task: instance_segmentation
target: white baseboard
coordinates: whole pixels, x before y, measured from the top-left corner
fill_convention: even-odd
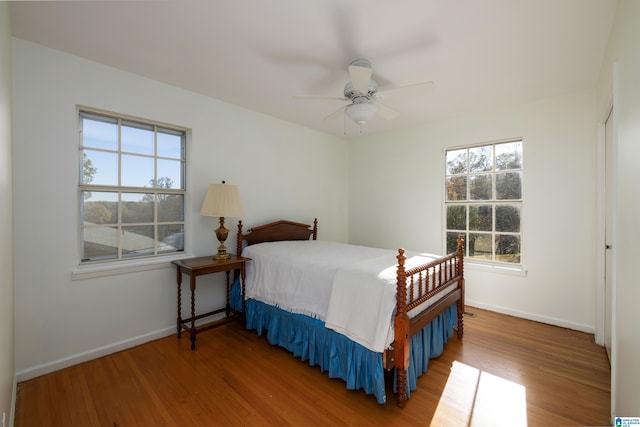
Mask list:
[[[515,310],[499,306],[496,306],[467,299],[465,301],[465,305],[509,315],[539,322],[592,334],[596,331],[593,325],[587,325],[568,321],[551,317],[543,316],[537,314]]]
[[[42,364],[22,370],[16,373],[16,383],[29,380],[40,376],[78,364],[143,344],[147,342],[162,338],[176,333],[176,326],[163,329],[118,342],[67,357]]]
[[[16,373],[13,386],[10,425],[13,420],[17,383],[28,380],[78,364],[143,344],[150,341],[166,337],[176,332],[175,326],[166,328],[94,349],[22,370]],[[593,334],[595,330],[594,326],[577,323],[555,318],[483,303],[467,299],[465,302],[467,306],[483,309],[535,321]]]

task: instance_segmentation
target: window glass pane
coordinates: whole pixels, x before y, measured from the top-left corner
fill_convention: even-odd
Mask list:
[[[172,160],[158,159],[157,164],[158,188],[167,188],[180,189],[185,187],[182,181],[182,162],[178,160]]]
[[[79,184],[81,255],[81,262],[157,255],[184,250],[185,210],[185,149],[186,133],[181,130],[158,127],[143,120],[137,121],[82,110],[79,114],[79,123],[83,140],[80,147]]]
[[[118,185],[118,157],[117,153],[105,152],[85,149],[83,152],[83,172],[81,178],[81,184],[109,185],[114,186]]]
[[[153,127],[146,125],[128,122],[123,122],[121,130],[122,144],[121,150],[125,152],[154,155],[154,134]]]
[[[492,235],[490,234],[469,233],[468,246],[468,257],[476,259],[491,260],[493,251],[492,244]]]
[[[158,251],[167,252],[184,251],[184,229],[183,225],[162,225],[158,227]]]
[[[121,197],[122,205],[122,223],[148,223],[154,221],[154,194],[134,193],[123,193]]]
[[[448,254],[456,251],[457,249],[457,239],[460,234],[462,234],[465,239],[465,243],[466,241],[466,234],[464,233],[451,232],[447,232],[446,239],[446,253]]]
[[[462,149],[460,150],[454,150],[446,152],[446,174],[450,175],[462,173],[466,173],[467,169],[467,149]]]
[[[122,240],[122,253],[123,257],[127,257],[153,254],[155,250],[154,227],[153,225],[145,226],[137,226],[123,227]]]
[[[81,219],[83,224],[117,224],[117,206],[118,194],[113,192],[82,191],[82,217]]]
[[[184,195],[174,195],[158,194],[158,222],[169,222],[184,221]]]
[[[456,230],[466,230],[466,205],[454,205],[452,206],[447,206],[447,229]]]
[[[492,200],[492,175],[488,174],[483,174],[481,175],[469,175],[469,200]]]
[[[467,176],[454,176],[446,178],[447,192],[447,200],[452,201],[467,200]]]
[[[181,135],[177,135],[163,132],[164,131],[159,130],[157,134],[157,155],[161,157],[167,157],[177,159],[182,159],[182,144],[183,138]]]
[[[154,180],[154,159],[151,157],[147,157],[132,155],[127,155],[123,154],[121,157],[122,167],[121,165],[122,172],[121,185],[129,187],[152,187]]]
[[[520,263],[521,256],[520,255],[520,237],[513,235],[502,235],[498,234],[495,239],[496,249],[496,260],[504,262],[516,263]]]
[[[493,220],[492,205],[483,205],[479,206],[477,205],[475,206],[469,206],[469,230],[478,231],[492,231],[493,224],[492,220]]]
[[[467,232],[466,249],[468,256],[477,260],[516,263],[521,263],[520,253],[523,165],[523,140],[507,142],[492,143],[446,151],[445,156],[445,191],[446,225],[445,236],[447,252],[455,250],[456,235],[460,232]]]
[[[118,254],[118,231],[116,227],[93,227],[89,228],[83,228],[82,233],[82,252],[81,257],[83,261],[92,261],[112,259],[117,258]]]
[[[484,172],[493,170],[493,146],[486,146],[476,147],[469,149],[469,172]]]
[[[508,172],[506,173],[500,173],[496,174],[496,199],[501,200],[518,200],[522,198],[521,180],[522,172]]]
[[[503,232],[520,232],[520,206],[516,205],[496,205],[496,231]]]
[[[92,119],[82,116],[82,145],[85,147],[89,147],[103,149],[114,150],[118,150],[118,129],[117,120],[105,118],[101,120]]]
[[[495,145],[496,161],[496,170],[521,169],[522,167],[522,141],[513,141],[515,142],[504,143]]]

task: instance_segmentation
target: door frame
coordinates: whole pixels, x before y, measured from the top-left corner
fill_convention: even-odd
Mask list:
[[[606,129],[605,124],[610,113],[612,128],[612,147],[614,171],[618,169],[618,113],[619,109],[618,82],[618,63],[614,61],[613,68],[611,86],[605,90],[604,102],[599,106],[597,132],[597,199],[596,252],[596,309],[595,342],[604,347],[605,341],[605,267],[606,260],[605,253],[605,232],[606,228],[605,205],[606,160],[605,155]],[[611,412],[613,417],[616,407],[616,376],[617,368],[616,357],[617,351],[616,328],[616,274],[617,258],[616,253],[618,233],[617,221],[618,181],[618,175],[614,172],[612,181],[612,205],[611,274],[611,353],[610,357],[611,371]]]
[[[600,116],[600,120],[597,126],[597,201],[596,254],[596,310],[595,343],[604,347],[605,341],[605,279],[606,281],[605,270],[606,259],[605,255],[606,235],[606,148],[606,123],[610,114],[612,115],[610,125],[613,125],[613,106],[611,102],[607,102],[605,108]]]

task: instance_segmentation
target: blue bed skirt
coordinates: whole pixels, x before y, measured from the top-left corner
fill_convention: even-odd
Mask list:
[[[246,302],[246,329],[256,330],[259,335],[265,334],[270,343],[284,348],[312,366],[318,366],[332,378],[340,378],[344,380],[348,389],[363,390],[368,394],[373,394],[381,405],[386,402],[385,379],[381,353],[374,352],[352,341],[343,335],[325,327],[323,321],[304,315],[287,312],[276,307],[249,298]],[[453,304],[418,333],[411,338],[411,357],[408,371],[407,396],[416,388],[418,378],[427,370],[429,359],[441,356],[446,341],[452,336],[454,326],[457,325],[457,304]],[[242,299],[240,290],[236,283],[232,288],[231,297],[231,307],[239,312],[242,308]],[[397,391],[394,377],[394,393]]]

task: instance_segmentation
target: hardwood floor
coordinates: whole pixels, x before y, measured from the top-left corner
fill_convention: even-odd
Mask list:
[[[191,352],[188,338],[169,337],[18,384],[15,426],[123,426],[308,425],[462,425],[518,425],[518,419],[530,426],[610,425],[610,372],[605,350],[594,344],[590,335],[469,307],[476,317],[465,317],[465,335],[462,341],[452,336],[441,357],[430,362],[428,372],[421,377],[405,408],[398,408],[390,391],[387,405],[379,405],[373,396],[366,396],[363,392],[346,390],[344,381],[329,378],[316,367],[311,367],[284,350],[270,345],[253,331],[245,331],[234,322],[197,336],[197,350]],[[521,405],[522,414],[511,415]]]

